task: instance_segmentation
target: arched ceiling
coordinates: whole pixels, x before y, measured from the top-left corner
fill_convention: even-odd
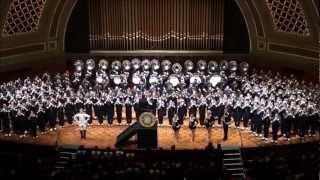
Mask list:
[[[306,58],[312,61],[318,61],[319,55],[319,16],[317,9],[316,0],[252,0],[234,0],[238,4],[245,19],[250,39],[250,53],[257,53],[262,52],[292,55],[293,56]],[[37,52],[64,52],[64,37],[69,18],[75,5],[78,0],[1,0],[0,5],[0,57],[8,57],[13,55]]]

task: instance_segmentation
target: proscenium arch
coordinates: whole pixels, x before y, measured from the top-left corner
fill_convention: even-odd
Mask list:
[[[248,33],[249,41],[249,53],[253,52],[257,47],[257,32],[255,24],[260,22],[255,22],[250,8],[247,3],[247,0],[232,0],[236,3],[244,19]],[[70,0],[66,1],[63,9],[66,11],[67,9],[67,12],[61,12],[62,16],[65,16],[65,19],[59,24],[58,31],[59,32],[58,37],[58,47],[61,51],[65,52],[66,48],[66,42],[65,36],[66,38],[67,27],[75,7],[79,0]]]
[[[71,2],[70,9],[67,14],[67,16],[65,22],[63,23],[62,32],[63,32],[62,35],[62,39],[61,37],[62,43],[62,45],[61,49],[65,52],[65,37],[67,29],[68,24],[71,16],[73,12],[75,7],[79,0],[69,0],[65,3]]]
[[[249,52],[253,52],[257,47],[257,32],[256,23],[260,23],[255,21],[253,17],[253,14],[249,6],[248,5],[247,0],[238,0],[234,0],[238,6],[241,12],[243,17],[246,24],[247,29],[249,38],[249,43],[250,45]],[[252,3],[254,3],[253,1]],[[249,1],[251,0],[248,0]],[[263,30],[264,32],[264,29]]]

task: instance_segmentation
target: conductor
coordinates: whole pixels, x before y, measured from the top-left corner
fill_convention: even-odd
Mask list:
[[[83,109],[80,109],[80,112],[75,115],[74,114],[74,119],[78,124],[79,126],[81,139],[86,139],[86,131],[88,124],[89,118],[90,120],[90,115],[89,115],[85,113],[84,113]]]
[[[228,138],[228,130],[229,126],[231,123],[231,113],[230,115],[229,110],[227,106],[224,111],[224,114],[222,118],[223,126],[224,136],[223,140],[227,140]]]

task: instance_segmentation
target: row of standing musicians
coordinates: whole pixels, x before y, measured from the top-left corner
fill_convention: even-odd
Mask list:
[[[279,110],[271,110],[267,113],[262,109],[257,109],[253,110],[250,106],[226,105],[220,103],[215,106],[208,107],[205,103],[195,104],[187,106],[186,102],[179,102],[175,99],[171,99],[167,104],[160,99],[156,100],[150,100],[145,98],[140,101],[145,102],[149,104],[157,118],[160,125],[162,124],[165,116],[167,116],[170,124],[174,130],[178,131],[183,124],[186,116],[189,116],[189,124],[190,130],[200,126],[210,128],[214,127],[216,121],[223,124],[225,134],[224,139],[228,138],[228,126],[233,119],[236,127],[240,127],[240,122],[243,121],[243,127],[248,129],[265,139],[269,138],[269,130],[271,125],[272,133],[272,140],[275,141],[278,139],[278,131],[281,130],[281,135],[283,135],[289,140],[293,129],[293,132],[303,138],[309,131],[311,135],[315,135],[318,130],[320,133],[320,123],[319,112],[309,113],[300,113],[293,115],[287,115]],[[97,100],[78,103],[67,101],[66,104],[49,102],[42,106],[36,104],[30,104],[30,107],[20,107],[16,109],[7,107],[5,103],[0,111],[0,128],[8,137],[14,132],[22,137],[29,132],[33,137],[37,137],[37,126],[42,134],[48,125],[50,130],[55,130],[57,125],[64,126],[66,119],[69,124],[72,124],[74,119],[73,117],[82,107],[89,116],[90,114],[89,124],[91,124],[93,119],[93,113],[97,118],[98,121],[101,125],[106,117],[108,124],[112,125],[115,118],[120,125],[123,118],[122,112],[125,108],[126,121],[128,125],[132,123],[134,109],[137,118],[141,115],[140,103],[124,102],[119,101],[103,103]]]

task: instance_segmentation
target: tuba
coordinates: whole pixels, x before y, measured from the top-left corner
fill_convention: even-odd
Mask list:
[[[187,72],[188,72],[192,71],[194,68],[194,64],[191,60],[187,60],[186,62],[185,60],[184,67]]]
[[[116,60],[112,62],[111,66],[112,70],[117,72],[120,71],[121,67],[121,62],[118,60]]]
[[[178,74],[182,72],[182,67],[180,63],[175,63],[171,66],[173,67],[171,68],[173,73]]]
[[[206,61],[202,60],[199,60],[197,63],[197,67],[199,72],[200,70],[202,72],[206,70],[207,66],[207,65]]]
[[[108,69],[108,65],[109,65],[108,61],[104,59],[102,59],[100,60],[98,65],[100,69],[105,71],[106,70]]]
[[[129,72],[131,69],[131,62],[128,60],[124,60],[122,63],[122,67],[125,72]]]
[[[162,72],[163,71],[165,71],[166,72],[170,70],[172,63],[168,60],[163,60],[161,63]]]

